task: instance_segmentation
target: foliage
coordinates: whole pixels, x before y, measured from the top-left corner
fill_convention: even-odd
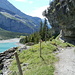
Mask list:
[[[50,65],[46,66],[48,65],[42,65],[38,67],[31,70],[27,72],[27,70],[25,74],[28,75],[55,75],[53,74],[54,70],[54,67]]]
[[[40,52],[39,49],[39,44],[37,44],[33,46],[29,49],[27,50],[22,51],[24,52],[18,53],[19,57],[23,72],[25,75],[53,75],[54,69],[53,63],[58,60],[55,58],[55,54],[53,52],[57,49],[56,46],[52,45],[49,40],[49,43],[48,40],[45,44],[45,42],[42,42],[42,57],[40,57],[39,52]],[[10,68],[12,71],[17,71],[18,73],[17,66],[15,59],[12,63],[12,67],[11,65]],[[24,63],[28,63],[28,66],[23,66]]]
[[[2,70],[0,70],[0,75],[2,72]]]
[[[73,47],[75,46],[67,42],[63,42],[60,40],[59,40],[58,36],[57,38],[52,40],[51,43],[52,44],[56,46],[58,46],[62,48],[63,47]]]
[[[24,44],[29,42],[38,43],[40,41],[38,40],[46,41],[50,39],[51,35],[52,34],[51,29],[48,28],[47,24],[47,20],[45,18],[44,24],[41,20],[40,24],[40,28],[39,32],[36,32],[30,35],[25,37],[20,40],[21,41],[19,42]]]
[[[38,32],[33,34],[32,34],[23,38],[20,39],[20,43],[24,44],[30,42],[38,43],[40,38],[40,36]]]
[[[20,53],[18,52],[19,57],[23,72],[23,74],[28,75],[55,75],[53,74],[55,69],[54,64],[58,59],[54,56],[57,54],[53,53],[57,50],[58,50],[58,47],[75,47],[73,45],[66,42],[62,42],[58,39],[60,38],[58,36],[55,40],[54,38],[53,40],[54,36],[51,40],[51,41],[42,42],[41,47],[42,50],[41,51],[42,51],[41,56],[40,58],[40,51],[39,50],[40,50],[39,46],[41,45],[38,44],[31,46],[31,48],[27,50],[24,50],[24,51]],[[13,72],[14,71],[18,72],[16,61],[17,60],[13,60],[12,65],[10,68]],[[27,64],[29,65],[25,66],[22,65],[26,63],[29,63]]]

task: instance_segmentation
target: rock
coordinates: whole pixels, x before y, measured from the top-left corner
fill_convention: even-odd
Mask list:
[[[62,30],[61,35],[62,33],[62,38],[66,41],[74,41],[75,43],[75,1],[73,0],[52,0],[54,1],[50,3],[50,5],[47,10],[45,10],[43,14],[45,15],[43,16],[46,16],[54,30],[55,30],[56,33],[59,33],[60,30]]]
[[[5,51],[6,52],[0,53],[0,70],[3,69],[4,64],[2,63],[4,62],[8,59],[10,59],[13,55],[13,54],[17,48],[18,47],[14,47],[10,49]]]
[[[3,61],[4,66],[2,70],[3,74],[3,75],[7,75],[11,74],[11,72],[9,68],[10,65],[11,67],[11,63],[13,59],[11,58],[9,59],[7,59],[4,63]]]
[[[23,66],[28,66],[28,63],[24,63]]]
[[[0,63],[2,63],[2,62],[4,58],[5,57],[0,57]]]
[[[22,47],[18,50],[21,52],[23,50],[27,49],[26,45]]]
[[[0,70],[2,70],[4,65],[5,64],[0,64]]]
[[[3,75],[3,73],[0,73],[0,75]]]
[[[0,53],[0,57],[3,57],[4,55],[4,53]]]
[[[26,43],[26,45],[31,46],[35,44],[31,42],[27,42],[29,43]]]
[[[3,75],[3,72],[0,72],[0,75]]]
[[[6,54],[14,52],[17,48],[18,47],[14,47],[12,48],[7,50],[3,53],[6,55]]]

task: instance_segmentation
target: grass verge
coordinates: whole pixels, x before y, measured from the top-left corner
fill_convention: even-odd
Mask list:
[[[24,75],[53,75],[54,70],[54,66],[53,63],[57,61],[57,60],[54,53],[53,52],[57,49],[56,46],[55,46],[51,44],[49,43],[51,42],[45,42],[47,43],[43,42],[42,45],[42,51],[41,56],[40,58],[39,44],[37,44],[33,46],[29,49],[28,50],[24,50],[24,51],[20,53],[18,52],[19,57],[21,64]],[[12,67],[11,65],[10,70],[14,71],[18,71],[17,68],[16,60],[15,59],[12,63]],[[26,63],[29,65],[25,66],[22,64],[26,64]]]
[[[20,53],[18,52],[19,57],[21,64],[23,72],[24,75],[54,75],[54,71],[55,69],[54,64],[58,59],[54,56],[57,54],[54,54],[54,51],[56,51],[58,47],[59,46],[63,48],[63,47],[74,46],[72,44],[66,43],[62,43],[60,40],[54,39],[52,41],[48,41],[45,43],[46,42],[42,42],[42,49],[41,58],[40,55],[39,46],[41,45],[37,44],[33,46],[29,49],[28,50],[24,50],[24,51]],[[17,63],[16,65],[16,61],[15,59],[12,63],[12,67],[11,65],[10,70],[12,70],[14,73],[16,71],[18,74]],[[23,64],[28,64],[26,66]]]

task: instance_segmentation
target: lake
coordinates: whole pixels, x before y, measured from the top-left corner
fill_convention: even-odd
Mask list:
[[[8,42],[6,43],[0,43],[0,53],[5,51],[13,47],[17,47],[16,42]]]

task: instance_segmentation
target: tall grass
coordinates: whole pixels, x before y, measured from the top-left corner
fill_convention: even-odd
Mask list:
[[[33,46],[29,49],[28,50],[24,50],[22,53],[18,53],[19,55],[19,59],[20,59],[23,72],[25,75],[53,75],[54,69],[53,63],[56,61],[57,61],[57,60],[54,53],[52,53],[56,50],[56,46],[55,46],[51,44],[49,43],[51,42],[45,42],[47,43],[43,42],[42,45],[42,54],[40,58],[39,44],[37,44]],[[12,66],[9,68],[13,71],[19,71],[17,69],[17,65],[15,59],[12,63]],[[23,66],[24,63],[28,63],[28,66]]]
[[[24,75],[54,75],[54,71],[55,69],[54,64],[58,59],[54,56],[57,54],[53,53],[58,49],[58,46],[64,48],[62,47],[74,46],[68,43],[64,43],[59,40],[55,39],[51,40],[53,41],[48,41],[45,43],[46,42],[42,42],[42,45],[41,50],[42,48],[41,52],[42,50],[41,57],[40,56],[40,47],[39,49],[40,45],[41,44],[37,44],[33,46],[29,49],[28,50],[24,50],[24,51],[20,53],[19,51],[18,53],[19,57],[23,72]],[[12,63],[12,67],[11,65],[10,70],[18,72],[16,61],[15,59]],[[24,64],[27,64],[27,66],[24,66]]]

